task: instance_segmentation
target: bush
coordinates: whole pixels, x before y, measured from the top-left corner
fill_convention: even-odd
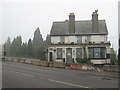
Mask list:
[[[90,63],[88,59],[86,58],[78,58],[76,59],[77,63],[88,63],[86,64]]]

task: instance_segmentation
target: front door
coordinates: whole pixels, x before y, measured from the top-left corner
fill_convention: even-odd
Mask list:
[[[72,54],[72,48],[67,48],[66,51],[66,63],[73,63]]]
[[[51,51],[49,54],[50,61],[53,61],[53,55]]]

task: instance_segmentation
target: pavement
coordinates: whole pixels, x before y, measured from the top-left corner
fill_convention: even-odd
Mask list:
[[[27,64],[15,62],[3,62],[2,65],[2,87],[5,88],[91,88],[118,88],[118,73],[114,72],[95,71],[89,71],[73,70],[68,68],[66,69],[55,68],[47,67],[38,66]]]

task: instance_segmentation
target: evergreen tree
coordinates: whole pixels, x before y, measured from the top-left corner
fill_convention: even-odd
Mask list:
[[[7,40],[5,43],[6,55],[6,56],[10,56],[11,54],[11,40],[9,36]]]
[[[45,50],[47,50],[47,47],[50,45],[51,41],[50,35],[48,34],[45,41],[43,41],[42,35],[41,35],[39,27],[35,30],[34,34],[33,41],[30,39],[29,38],[28,43],[22,43],[22,37],[20,36],[15,37],[11,43],[11,41],[9,37],[8,38],[8,39],[5,43],[6,48],[7,56],[19,57],[23,57],[38,58],[44,60],[45,58]]]
[[[38,49],[37,54],[37,58],[40,58],[41,60],[45,60],[45,46],[42,46]]]
[[[30,38],[28,41],[27,49],[27,53],[28,57],[32,57],[33,55],[33,49],[32,40]]]
[[[27,55],[27,43],[23,43],[21,47],[21,53],[22,57],[26,57]]]
[[[21,36],[17,36],[15,43],[16,42],[15,46],[16,44],[16,54],[17,56],[21,56],[21,50],[22,40]]]
[[[51,38],[49,34],[47,34],[46,40],[46,44],[49,45],[50,45],[51,41]]]
[[[40,33],[39,27],[35,30],[34,34],[33,43],[33,49],[34,57],[37,58],[38,57],[37,52],[38,54],[38,51],[42,45],[43,43],[43,39],[41,34]]]
[[[14,38],[13,42],[12,40],[11,49],[11,54],[12,56],[16,56],[20,57],[21,55],[21,50],[22,40],[21,36],[16,36],[18,37]]]
[[[14,38],[11,45],[11,56],[16,56],[16,38]]]

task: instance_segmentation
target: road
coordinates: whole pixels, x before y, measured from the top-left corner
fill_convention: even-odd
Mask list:
[[[75,70],[67,69],[54,68],[48,67],[36,66],[22,63],[14,62],[3,62],[2,65],[2,84],[3,88],[118,88],[118,82],[117,73],[109,72],[104,72],[86,71]]]

